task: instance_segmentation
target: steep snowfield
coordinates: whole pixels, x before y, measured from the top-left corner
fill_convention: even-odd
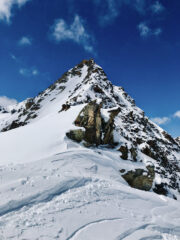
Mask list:
[[[71,111],[66,112],[66,114],[62,111],[61,115],[57,113],[53,115],[51,112],[42,118],[38,119],[34,122],[26,126],[14,129],[10,131],[0,134],[0,151],[1,155],[0,164],[9,163],[23,163],[31,161],[38,160],[42,158],[50,156],[60,151],[66,151],[66,145],[64,141],[65,133],[70,128],[75,128],[72,124],[72,119],[76,118],[76,112],[81,110],[82,106],[77,106]]]
[[[82,86],[82,81],[88,75],[88,69],[85,64],[80,73],[68,77],[68,82],[61,82],[61,89],[57,83],[46,90],[32,101],[36,104],[40,103],[40,107],[36,108],[37,117],[28,119],[27,125],[0,133],[0,240],[16,239],[25,240],[49,240],[53,239],[68,240],[150,240],[158,239],[169,240],[180,240],[180,199],[177,195],[177,201],[167,197],[150,192],[141,191],[130,187],[121,176],[119,169],[131,170],[145,167],[146,161],[154,164],[155,160],[140,152],[138,156],[142,161],[121,160],[119,152],[115,149],[109,149],[102,146],[95,148],[87,148],[68,139],[65,134],[70,130],[77,128],[73,123],[79,113],[87,103],[88,95],[92,99],[101,100],[101,96],[91,90],[92,82],[88,82]],[[102,79],[98,79],[100,85],[106,93],[103,101],[107,101],[102,111],[104,118],[108,118],[108,108],[115,108],[117,104],[116,100],[118,95],[118,100],[124,108],[121,113],[116,119],[115,123],[116,129],[115,136],[120,141],[130,144],[125,138],[125,134],[133,134],[127,127],[129,124],[131,130],[141,125],[125,123],[122,117],[133,110],[137,119],[143,117],[143,112],[135,106],[132,100],[128,96],[124,96],[124,90],[115,86],[112,93],[116,95],[113,99],[111,94],[111,86],[104,83]],[[9,125],[13,120],[24,121],[28,116],[27,100],[11,108],[15,112],[1,113],[0,118],[0,130]],[[154,124],[150,133],[139,132],[135,136],[141,134],[144,139],[154,135],[167,141],[163,136],[163,130]],[[67,111],[60,111],[63,104],[72,105]],[[174,144],[173,149],[178,159],[178,147]],[[93,85],[97,83],[96,75],[93,75]],[[170,150],[172,146],[168,142]],[[161,177],[157,181],[162,181]],[[31,109],[31,113],[35,111]]]

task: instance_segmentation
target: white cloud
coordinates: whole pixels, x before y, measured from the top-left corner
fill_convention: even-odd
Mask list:
[[[95,3],[98,8],[98,12],[99,20],[100,25],[104,26],[108,24],[113,22],[120,14],[122,6],[125,5],[132,8],[140,14],[145,14],[147,7],[147,0],[94,0],[93,2]]]
[[[23,6],[25,3],[29,1],[30,0],[0,0],[0,20],[8,22],[10,22],[10,21],[12,14],[12,10],[14,6],[19,7],[19,8]]]
[[[151,118],[151,120],[155,123],[159,125],[164,125],[168,123],[175,118],[179,118],[180,120],[180,110],[176,111],[173,115],[171,115],[168,117],[161,117],[163,118],[159,117]]]
[[[140,36],[145,37],[146,37],[151,34],[151,29],[144,23],[140,23],[138,26],[138,31],[139,29]]]
[[[151,9],[154,14],[158,14],[164,11],[165,9],[165,7],[158,1],[155,2],[155,3],[151,5]]]
[[[122,6],[123,1],[107,0],[105,0],[105,4],[107,5],[106,8],[105,13],[101,15],[100,16],[100,24],[102,25],[106,25],[106,24],[111,22],[117,17],[118,17],[120,9],[121,4]]]
[[[25,46],[32,45],[32,39],[28,37],[24,36],[19,40],[18,44],[21,46]]]
[[[71,40],[83,46],[85,50],[89,52],[93,52],[93,39],[91,35],[87,33],[87,32],[85,28],[83,20],[77,15],[76,15],[72,24],[68,25],[63,19],[59,19],[55,21],[55,23],[51,28],[51,35],[54,40],[58,43],[62,41]]]
[[[161,117],[158,117],[150,119],[155,123],[159,125],[163,125],[168,123],[170,120],[170,118],[169,117],[165,117],[159,118]]]
[[[178,112],[175,112],[174,117],[180,118],[180,111],[176,111]]]
[[[37,69],[33,69],[35,70],[32,70],[32,75],[34,75],[35,76],[39,74],[39,71]]]
[[[5,96],[0,96],[0,106],[1,106],[5,108],[11,105],[13,105],[17,104],[17,100],[10,98],[9,98]]]
[[[126,6],[133,9],[141,15],[145,15],[150,12],[156,15],[164,11],[165,7],[157,0],[156,1],[154,0],[146,1],[148,0],[93,0],[93,3],[96,5],[97,9],[97,14],[99,18],[99,21],[100,25],[105,26],[111,23],[120,15],[122,7],[125,6]]]
[[[153,35],[158,36],[162,33],[162,29],[161,28],[157,28],[153,31]]]
[[[15,61],[17,61],[17,57],[13,54],[10,54],[11,59]]]
[[[137,29],[138,28],[140,36],[145,38],[149,36],[158,36],[162,33],[162,29],[160,28],[153,29],[149,27],[147,23],[146,22],[142,22],[138,25]]]
[[[146,10],[147,1],[145,0],[135,0],[134,2],[134,6],[137,11],[142,14],[145,14]]]
[[[19,70],[19,74],[25,77],[29,77],[36,76],[40,73],[39,72],[36,68],[30,69],[26,68],[22,68]]]

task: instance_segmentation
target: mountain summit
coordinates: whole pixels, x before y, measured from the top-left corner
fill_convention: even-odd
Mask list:
[[[180,147],[177,142],[166,132],[147,118],[142,110],[137,107],[134,100],[125,92],[123,88],[112,85],[102,68],[95,63],[93,59],[88,60],[84,60],[79,64],[65,73],[53,84],[47,89],[36,97],[28,99],[16,105],[9,113],[5,112],[6,117],[0,121],[1,133],[27,125],[32,125],[40,122],[44,122],[49,116],[57,116],[54,118],[61,118],[66,123],[70,113],[69,123],[59,127],[65,129],[61,136],[64,140],[64,145],[68,138],[78,143],[83,146],[92,148],[111,149],[119,154],[119,157],[125,161],[128,168],[117,169],[130,186],[147,191],[152,190],[157,193],[167,195],[176,198],[180,188],[179,184],[180,164]]]
[[[83,61],[65,73],[53,84],[39,95],[7,108],[0,108],[0,176],[1,180],[0,191],[1,198],[0,205],[0,239],[36,239],[89,240],[96,239],[100,240],[119,239],[180,239],[180,208],[179,204],[180,180],[180,147],[178,139],[174,140],[169,134],[148,119],[143,111],[136,106],[134,100],[126,93],[122,87],[114,86],[108,79],[102,68],[91,59]]]

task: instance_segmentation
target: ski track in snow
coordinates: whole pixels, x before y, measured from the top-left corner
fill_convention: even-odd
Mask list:
[[[112,218],[110,219],[100,219],[86,224],[82,226],[74,232],[70,235],[72,236],[70,236],[65,240],[71,240],[75,239],[76,235],[77,235],[81,232],[85,230],[89,227],[93,225],[100,224],[98,223],[110,222],[120,220],[122,221],[122,218]]]

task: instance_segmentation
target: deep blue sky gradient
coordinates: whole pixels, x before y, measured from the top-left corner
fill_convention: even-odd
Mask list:
[[[28,97],[32,97],[47,87],[58,78],[67,70],[84,59],[93,57],[98,64],[102,66],[111,81],[117,85],[123,86],[128,93],[135,99],[138,106],[142,108],[149,117],[169,117],[172,119],[163,127],[175,136],[180,136],[180,119],[171,116],[180,109],[180,30],[179,26],[180,20],[180,0],[171,0],[158,1],[165,7],[163,12],[157,15],[153,15],[150,11],[141,14],[132,7],[134,6],[124,4],[118,10],[118,16],[104,25],[100,24],[100,18],[107,9],[100,7],[91,0],[31,0],[20,9],[14,7],[12,13],[11,23],[0,20],[0,95],[15,98],[19,101],[23,100]],[[70,40],[55,43],[51,36],[51,28],[56,19],[62,19],[71,25],[75,15],[79,15],[83,19],[85,28],[88,34],[92,36],[94,53],[85,51],[82,45]],[[153,28],[160,27],[162,31],[161,35],[143,37],[139,35],[138,24],[145,21]],[[37,76],[24,76],[19,73],[20,68],[33,69],[38,69],[39,73]],[[32,45],[28,46],[19,46],[18,42],[24,35],[32,39]],[[156,1],[149,0],[149,5]],[[16,58],[12,60],[12,54]]]

